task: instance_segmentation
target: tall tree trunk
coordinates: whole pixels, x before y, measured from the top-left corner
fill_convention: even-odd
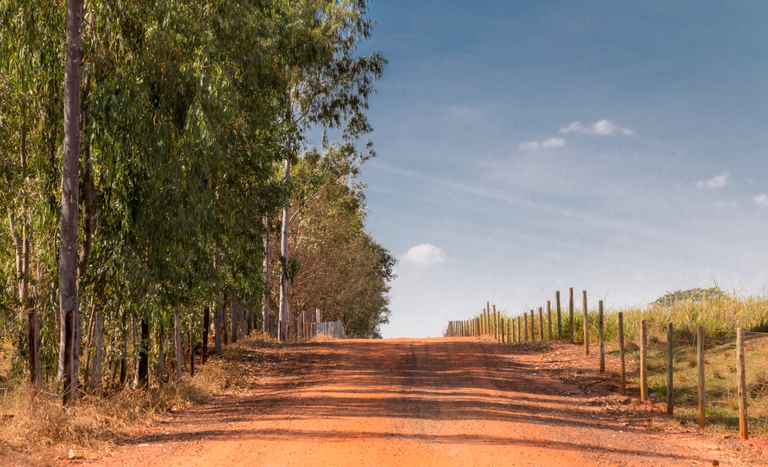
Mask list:
[[[63,404],[76,403],[77,391],[77,355],[75,350],[77,337],[76,328],[79,322],[78,315],[77,274],[78,198],[80,98],[81,30],[83,10],[81,0],[67,0],[66,39],[64,85],[64,137],[63,150],[59,282],[61,325],[61,341],[59,371],[63,378],[62,399]]]
[[[219,354],[222,350],[222,325],[225,301],[220,291],[219,292],[218,297],[220,302],[222,303],[221,307],[216,307],[214,311],[215,312],[214,321],[215,319],[214,327],[215,351]],[[219,259],[218,255],[214,255],[214,270],[217,274],[219,270]],[[218,274],[217,276],[217,289],[218,287]]]
[[[141,329],[141,338],[139,346],[138,380],[139,386],[144,387],[148,383],[149,367],[149,324],[146,314],[142,316],[140,327]]]
[[[176,376],[177,374],[176,382],[180,383],[182,379],[182,360],[181,337],[181,322],[180,317],[177,313],[175,316],[175,342],[176,364]]]
[[[227,346],[229,342],[228,338],[227,325],[227,316],[226,307],[229,296],[225,293],[223,296],[222,307],[222,316],[221,329],[223,344]]]
[[[215,333],[215,349],[218,354],[222,351],[222,325],[224,310],[224,306],[225,302],[224,298],[220,292],[219,297],[219,301],[221,302],[221,306],[216,307],[215,312],[214,335]]]
[[[190,369],[190,377],[194,377],[194,358],[196,350],[196,342],[194,330],[194,311],[190,317],[189,330],[189,347]]]
[[[288,263],[288,240],[290,217],[290,196],[286,195],[284,207],[282,213],[281,246],[282,267],[280,283],[280,297],[279,320],[280,320],[278,340],[282,341],[286,340],[287,335],[288,313],[288,298],[286,270]],[[291,169],[290,157],[286,157],[284,167],[284,182],[287,188],[290,181],[290,167]]]
[[[132,359],[133,377],[132,386],[135,390],[139,385],[139,373],[138,369],[139,363],[139,354],[136,350],[140,347],[137,342],[137,328],[136,317],[132,315],[131,320],[131,329],[133,360]]]
[[[205,364],[207,360],[208,346],[209,333],[210,321],[210,307],[206,306],[204,310],[203,324],[202,341],[202,347],[201,364]]]
[[[264,276],[264,288],[262,302],[262,332],[269,332],[269,324],[268,326],[269,314],[270,286],[270,225],[268,216],[264,216],[263,221],[265,230],[264,239],[264,258],[263,262]]]
[[[158,380],[160,384],[164,384],[165,358],[165,351],[164,328],[163,321],[159,319],[158,332]]]
[[[241,297],[237,302],[238,305],[240,309],[240,337],[244,338],[248,335],[248,331],[246,329],[245,314],[245,310],[243,310],[243,300]]]
[[[124,388],[127,378],[127,309],[128,308],[124,309],[121,317],[122,339],[121,351],[120,366],[120,386]],[[118,313],[120,308],[118,307]]]
[[[95,324],[94,335],[95,347],[93,369],[93,375],[91,379],[99,397],[102,395],[102,381],[103,377],[102,372],[102,351],[103,329],[102,314],[99,310],[95,315]]]
[[[238,325],[237,304],[237,300],[236,293],[232,291],[231,300],[231,334],[232,332],[231,339],[231,343],[236,343],[238,336]]]

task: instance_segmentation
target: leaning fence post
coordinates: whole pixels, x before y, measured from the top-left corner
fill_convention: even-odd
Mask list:
[[[674,410],[673,393],[673,375],[674,353],[673,324],[672,322],[668,323],[667,336],[667,386],[666,390],[667,394],[667,413],[672,415]]]
[[[558,339],[561,341],[563,337],[562,332],[561,309],[560,300],[560,291],[556,291],[556,303],[558,334]]]
[[[625,362],[624,337],[623,312],[618,312],[618,334],[619,342],[620,364],[620,391],[622,395],[626,395],[626,373]]]
[[[703,429],[706,425],[705,398],[705,360],[704,362],[705,354],[704,341],[705,339],[703,326],[697,326],[697,354],[698,376],[698,398],[699,420],[699,426]]]
[[[648,399],[647,374],[647,331],[646,320],[641,320],[640,337],[640,367],[641,401],[646,402]]]
[[[599,331],[599,372],[604,374],[605,370],[605,347],[604,324],[604,314],[603,301],[599,299],[599,321],[598,325]]]
[[[546,303],[547,314],[548,320],[548,329],[549,333],[548,340],[553,340],[552,318],[551,307],[551,302],[548,300]]]
[[[574,342],[574,306],[573,287],[569,287],[569,341],[572,345]]]
[[[588,316],[587,293],[585,289],[582,293],[583,303],[584,322],[583,326],[584,330],[584,354],[589,356],[589,327]]]
[[[745,440],[748,439],[747,397],[744,345],[745,333],[744,328],[740,327],[737,330],[736,350],[737,356],[737,368],[738,390],[740,437]]]

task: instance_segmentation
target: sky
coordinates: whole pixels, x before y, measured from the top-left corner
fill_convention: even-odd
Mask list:
[[[591,307],[602,299],[609,309],[645,304],[670,291],[715,285],[744,294],[763,294],[768,280],[768,32],[768,1],[524,1],[372,0],[369,15],[377,22],[372,38],[359,49],[362,54],[380,49],[389,63],[370,103],[369,115],[377,157],[363,167],[360,180],[367,184],[368,227],[373,236],[399,259],[392,284],[390,324],[381,327],[384,338],[440,336],[449,320],[465,319],[481,311],[487,301],[512,314],[545,304],[557,290],[587,290]]]

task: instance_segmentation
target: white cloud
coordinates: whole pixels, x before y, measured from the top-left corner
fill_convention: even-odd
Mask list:
[[[625,135],[635,135],[636,133],[632,130],[621,127],[608,120],[604,119],[594,123],[589,127],[585,127],[578,121],[573,122],[566,127],[559,130],[560,133],[565,133],[576,132],[597,135],[611,135],[615,133],[619,133]]]
[[[768,195],[764,193],[755,196],[754,199],[755,203],[760,206],[768,206]]]
[[[560,133],[581,132],[587,132],[588,130],[583,127],[579,121],[575,121],[570,124],[566,127],[559,130]]]
[[[534,151],[540,149],[549,149],[561,147],[564,147],[565,143],[565,139],[555,138],[551,138],[541,143],[537,141],[533,141],[519,144],[519,148],[522,150],[527,150]]]
[[[564,139],[555,138],[551,138],[543,142],[542,145],[543,148],[547,149],[551,148],[564,147],[565,143]]]
[[[423,244],[412,247],[407,253],[406,258],[409,261],[414,263],[425,264],[435,263],[443,261],[444,257],[444,253],[442,249],[430,244]]]
[[[710,189],[720,188],[726,185],[729,174],[727,172],[706,180],[700,180],[696,182],[696,186],[703,188],[712,188]]]

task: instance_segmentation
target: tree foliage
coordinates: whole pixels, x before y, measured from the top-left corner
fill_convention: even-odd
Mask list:
[[[393,257],[365,231],[365,210],[361,188],[353,183],[362,162],[375,155],[371,142],[358,143],[371,129],[366,117],[368,98],[386,63],[381,54],[356,55],[357,45],[370,37],[374,22],[367,16],[367,0],[209,0],[198,2],[171,0],[88,1],[83,18],[82,38],[78,296],[82,318],[79,324],[83,359],[89,357],[95,313],[104,314],[106,378],[122,373],[120,361],[131,360],[142,346],[134,337],[139,322],[150,322],[153,330],[167,334],[180,314],[186,338],[199,339],[204,306],[222,309],[223,297],[235,295],[250,309],[258,308],[265,285],[262,266],[265,216],[277,228],[279,210],[287,195],[296,200],[297,228],[290,233],[297,257],[285,260],[293,285],[293,310],[323,308],[327,317],[342,319],[351,333],[374,337],[387,317],[387,295]],[[18,274],[16,236],[8,221],[0,224],[0,338],[10,339],[16,351],[15,372],[23,372],[27,344],[18,291],[19,280],[27,280],[31,288],[26,302],[40,315],[40,352],[45,380],[53,379],[58,358],[58,240],[61,187],[65,10],[59,0],[3,0],[0,4],[0,177],[5,188],[0,194],[0,210],[8,220],[28,219],[31,261],[26,278]],[[340,130],[340,140],[315,149],[306,144],[304,134],[317,127]],[[279,174],[280,163],[288,157],[298,163],[297,180],[286,182]],[[81,363],[80,369],[86,379],[90,361]],[[22,151],[28,155],[25,168],[19,159]]]

